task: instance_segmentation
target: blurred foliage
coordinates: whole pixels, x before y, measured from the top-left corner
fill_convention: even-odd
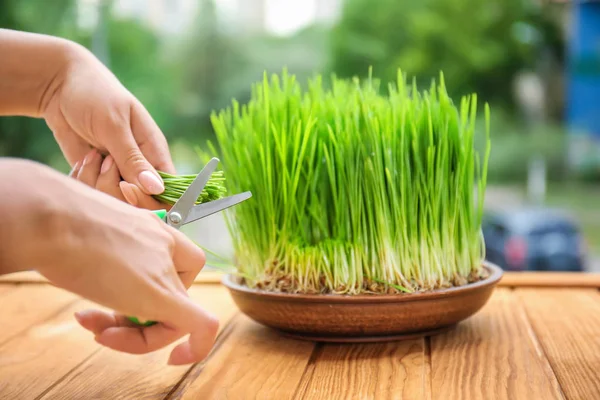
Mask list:
[[[179,97],[180,83],[177,63],[164,51],[165,45],[156,34],[135,20],[108,18],[106,22],[106,32],[107,52],[110,69],[125,87],[145,106],[164,133],[168,136],[175,122],[175,103]],[[92,48],[92,32],[81,32],[76,38],[77,42],[88,48]]]
[[[178,90],[183,86],[179,80],[178,67],[164,50],[164,45],[155,33],[134,20],[118,19],[109,16],[106,20],[106,45],[109,64],[109,68],[128,90],[132,92],[144,105],[167,136],[175,130],[175,104],[179,96]],[[5,28],[49,34],[70,39],[92,50],[93,31],[86,31],[76,26],[76,6],[73,0],[54,1],[51,5],[42,0],[12,1],[0,0],[0,26]],[[42,162],[64,171],[68,169],[60,150],[44,121],[20,117],[0,118],[0,154],[27,158]]]
[[[534,1],[512,0],[425,0],[421,1],[403,0],[346,0],[340,23],[332,32],[332,70],[341,76],[364,76],[372,65],[376,75],[387,81],[395,81],[397,67],[402,69],[411,77],[416,75],[418,84],[427,84],[443,70],[450,91],[455,96],[475,92],[486,101],[509,108],[512,104],[511,95],[512,78],[522,68],[534,68],[541,49],[550,49],[556,60],[562,63],[563,53],[562,33],[557,22],[556,9],[547,7],[539,8]]]
[[[526,182],[530,158],[537,153],[546,159],[549,180],[560,180],[566,178],[566,136],[561,127],[562,111],[562,78],[564,62],[564,37],[560,19],[565,7],[531,0],[425,0],[416,2],[408,0],[346,0],[340,21],[331,33],[331,71],[342,77],[366,76],[370,67],[383,82],[396,80],[396,69],[400,68],[421,87],[428,87],[432,79],[437,78],[442,70],[449,91],[456,101],[463,94],[477,93],[480,103],[489,102],[492,106],[491,136],[492,144],[488,173],[489,182]],[[547,94],[544,101],[549,120],[527,126],[515,97],[515,78],[525,70],[539,74]]]
[[[329,52],[328,39],[330,30],[317,25],[309,26],[288,37],[279,37],[258,33],[251,35],[232,35],[219,31],[207,11],[198,23],[199,27],[191,33],[181,50],[181,62],[186,65],[183,74],[183,79],[186,83],[181,99],[178,119],[181,132],[186,132],[184,138],[189,140],[196,146],[202,146],[207,139],[213,139],[214,134],[209,116],[211,112],[220,110],[230,105],[233,99],[243,104],[250,99],[251,85],[257,81],[262,81],[264,73],[278,73],[285,67],[302,82],[318,73],[322,72],[327,63]]]
[[[212,129],[210,125],[210,113],[215,109],[227,106],[233,97],[238,97],[249,85],[247,81],[242,79],[248,63],[243,41],[224,34],[218,24],[214,2],[210,0],[201,0],[197,19],[191,31],[187,33],[184,40],[176,46],[172,55],[176,63],[180,66],[177,72],[179,83],[173,103],[176,121],[171,127],[170,136],[193,142],[197,144],[212,135]]]
[[[559,182],[569,178],[567,165],[567,161],[565,149],[567,145],[567,137],[562,127],[554,124],[542,124],[534,126],[528,126],[501,110],[491,110],[491,150],[488,168],[488,180],[493,183],[526,183],[529,163],[533,156],[539,155],[543,157],[546,164],[547,178],[549,182]],[[478,124],[476,142],[477,149],[482,153],[484,142],[484,122],[482,118]]]
[[[73,0],[54,0],[51,7],[47,6],[47,0],[0,0],[0,27],[4,28],[48,34],[71,38],[75,37],[77,30],[75,23],[75,9]],[[43,120],[21,117],[2,117],[0,121],[0,156],[8,156],[25,157],[41,162],[54,164],[65,170],[66,164],[51,133]]]
[[[191,30],[178,37],[162,36],[135,19],[119,19],[107,13],[104,24],[106,59],[112,72],[146,107],[167,137],[175,158],[190,172],[195,171],[193,147],[200,146],[213,135],[209,118],[210,112],[227,107],[233,98],[243,103],[248,100],[251,83],[262,79],[263,72],[279,72],[284,66],[302,81],[316,73],[333,72],[342,77],[365,76],[372,65],[375,75],[385,80],[395,80],[396,69],[400,66],[410,77],[417,76],[419,85],[426,85],[443,70],[449,91],[455,96],[475,91],[483,100],[492,102],[492,151],[489,171],[490,181],[525,180],[529,157],[534,151],[541,152],[548,162],[549,177],[556,180],[564,175],[564,133],[552,122],[542,127],[544,136],[533,135],[523,123],[513,100],[513,78],[522,70],[537,70],[549,88],[547,97],[552,114],[558,121],[563,107],[560,75],[563,62],[563,36],[558,21],[561,7],[539,6],[531,0],[426,0],[419,2],[404,0],[345,0],[340,22],[332,28],[317,25],[309,26],[288,37],[274,37],[265,33],[249,35],[228,32],[219,24],[213,0],[198,0],[200,8]],[[50,34],[72,39],[91,49],[97,48],[99,33],[77,27],[75,0],[0,0],[0,27]],[[68,168],[44,120],[12,117],[0,119],[0,154],[34,159],[64,171]],[[549,57],[555,68],[549,72],[540,63]]]

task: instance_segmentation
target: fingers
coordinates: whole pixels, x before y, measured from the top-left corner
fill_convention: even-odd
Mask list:
[[[84,160],[76,162],[73,168],[69,174],[69,176],[90,186],[122,201],[126,201],[119,186],[121,177],[118,169],[113,159],[110,155],[102,160],[101,156],[96,150],[92,150],[86,156]]]
[[[190,287],[198,274],[205,265],[206,259],[204,252],[181,232],[174,229],[172,229],[176,241],[173,256],[173,261],[180,278],[186,289]]]
[[[78,174],[80,170],[82,162],[80,161],[76,161],[73,166],[70,172],[69,172],[68,176],[72,178],[77,179]]]
[[[142,152],[146,158],[153,166],[159,170],[170,173],[175,174],[175,169],[171,157],[166,139],[158,126],[143,105],[139,101],[134,100],[131,113],[131,126],[132,132]]]
[[[172,321],[167,324],[160,323],[147,327],[137,326],[128,321],[123,315],[111,314],[97,310],[87,310],[76,313],[75,317],[81,326],[93,333],[98,343],[114,350],[132,354],[144,354],[158,350],[167,346],[189,333],[188,340],[176,346],[171,352],[168,364],[173,365],[180,365],[193,363],[203,360],[209,353],[214,343],[218,331],[219,323],[216,317],[210,314],[195,304],[188,297],[180,295],[173,297],[170,303],[174,305],[175,312],[167,313]]]
[[[122,315],[93,310],[76,313],[76,318],[80,325],[94,334],[98,343],[117,351],[135,354],[145,354],[162,348],[189,334],[188,340],[174,347],[169,358],[169,365],[181,365],[201,361],[209,354],[217,334],[219,324],[216,318],[195,304],[187,294],[184,287],[189,287],[205,262],[205,254],[182,233],[166,225],[164,226],[174,235],[173,260],[181,281],[170,281],[178,284],[166,292],[159,293],[159,298],[156,302],[160,307],[156,308],[157,314],[151,316],[161,322],[153,326],[145,327],[134,325]]]
[[[161,203],[152,197],[144,193],[136,186],[130,183],[123,181],[121,181],[119,185],[121,191],[123,195],[127,202],[135,207],[142,208],[150,210],[168,209],[172,206]]]
[[[93,333],[98,343],[114,350],[132,354],[144,354],[158,350],[165,347],[189,333],[188,340],[176,346],[172,351],[169,358],[169,365],[180,365],[193,363],[203,360],[209,353],[214,343],[218,331],[219,323],[216,317],[210,314],[195,304],[188,298],[184,296],[178,296],[175,301],[179,302],[176,322],[173,326],[161,323],[147,327],[136,326],[131,324],[124,316],[116,315],[96,310],[87,310],[74,314],[81,326]]]
[[[117,314],[104,312],[97,310],[86,310],[75,313],[75,317],[81,326],[97,335],[110,328],[117,327],[134,327],[135,325],[123,316]]]
[[[182,365],[202,361],[209,353],[214,343],[218,331],[219,323],[218,319],[195,304],[189,299],[184,299],[184,303],[177,309],[181,312],[177,315],[177,322],[181,324],[174,325],[181,330],[190,333],[188,340],[176,346],[172,351],[169,359],[168,364],[173,365]]]
[[[148,327],[143,327],[135,325],[124,316],[116,314],[112,314],[97,310],[86,310],[81,312],[76,313],[75,317],[82,327],[94,333],[96,341],[101,344],[114,350],[135,354],[143,354],[157,350],[166,346],[185,335],[181,332],[162,324],[158,324]]]
[[[125,199],[120,188],[119,184],[121,180],[120,174],[112,156],[108,155],[102,163],[96,185],[96,189],[108,194],[120,200],[125,201]]]
[[[107,149],[114,159],[121,174],[125,180],[136,185],[144,193],[148,195],[159,194],[164,191],[164,183],[156,171],[146,159],[138,146],[131,130],[131,126],[132,106],[129,106],[129,115],[125,116],[121,115],[115,116],[111,119],[111,124],[105,129],[109,132],[104,132],[104,137]]]
[[[97,150],[92,150],[86,156],[84,160],[76,162],[69,175],[70,176],[86,184],[112,196],[122,201],[125,201],[136,207],[150,210],[165,209],[171,209],[170,205],[161,203],[150,196],[142,192],[137,186],[121,180],[121,174],[113,158],[110,154],[103,161]]]
[[[81,161],[90,150],[90,145],[85,141],[76,133],[73,130],[67,122],[63,115],[58,102],[51,102],[48,107],[46,121],[49,127],[52,131],[57,142],[68,163],[72,166],[79,161]]]
[[[96,149],[92,149],[85,157],[82,162],[81,166],[77,175],[77,180],[81,181],[87,185],[92,187],[96,187],[96,183],[100,172],[100,167],[102,162],[102,158]]]
[[[160,323],[149,327],[109,327],[96,336],[96,341],[101,344],[114,350],[135,354],[143,354],[158,350],[172,343],[185,335],[185,332],[180,331],[170,328]]]

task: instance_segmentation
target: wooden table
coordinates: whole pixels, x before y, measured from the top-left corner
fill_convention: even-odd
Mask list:
[[[0,399],[255,399],[516,399],[600,399],[600,276],[596,274],[506,274],[487,305],[476,315],[444,334],[428,338],[391,343],[351,345],[325,345],[287,339],[255,323],[237,311],[228,294],[213,274],[202,275],[190,291],[192,298],[221,318],[221,330],[212,353],[206,361],[192,366],[168,367],[166,363],[169,348],[143,356],[128,355],[103,348],[94,342],[91,335],[76,324],[72,313],[94,305],[67,292],[55,288],[32,274],[21,274],[0,278]]]

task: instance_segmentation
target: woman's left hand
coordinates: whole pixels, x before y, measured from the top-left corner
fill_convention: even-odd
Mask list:
[[[121,180],[119,169],[115,163],[113,158],[110,154],[104,158],[98,151],[94,149],[87,153],[81,161],[76,162],[74,167],[69,174],[69,176],[89,186],[130,204],[136,207],[152,210],[159,209],[170,209],[170,205],[164,204],[157,201],[153,197],[142,192],[137,186]]]
[[[92,147],[110,155],[123,179],[131,184],[143,195],[161,194],[164,190],[164,184],[155,169],[173,173],[174,169],[166,139],[157,125],[144,107],[118,80],[108,69],[85,48],[74,44],[69,51],[69,55],[63,69],[56,77],[52,86],[53,92],[46,100],[42,114],[70,165],[75,169],[81,168],[81,164]]]

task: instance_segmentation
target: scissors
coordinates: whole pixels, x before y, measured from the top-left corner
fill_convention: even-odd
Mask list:
[[[213,157],[201,171],[178,200],[169,211],[164,209],[151,211],[167,224],[177,229],[184,225],[203,218],[238,204],[253,196],[249,191],[208,202],[196,205],[196,202],[219,162],[219,159]],[[132,322],[138,325],[147,326],[153,325],[158,322],[152,321],[141,322],[137,317],[126,317]]]

